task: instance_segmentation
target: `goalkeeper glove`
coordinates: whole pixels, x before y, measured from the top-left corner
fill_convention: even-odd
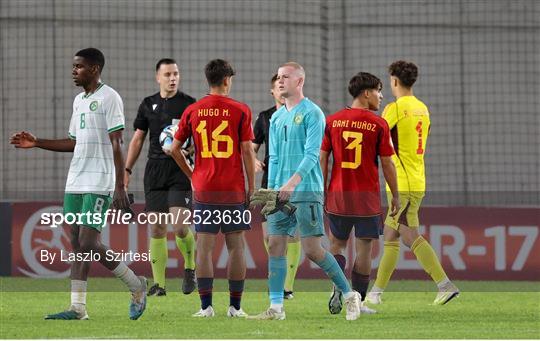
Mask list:
[[[260,205],[264,205],[260,213],[266,216],[275,213],[280,210],[289,216],[293,214],[296,210],[296,207],[287,201],[281,201],[278,196],[279,192],[274,190],[268,189],[259,189],[251,196],[250,201],[250,206],[252,207]]]

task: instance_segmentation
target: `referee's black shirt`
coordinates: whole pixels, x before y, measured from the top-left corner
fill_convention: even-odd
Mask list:
[[[252,142],[260,145],[264,143],[265,145],[265,152],[264,163],[265,165],[263,169],[264,171],[263,177],[267,176],[268,165],[269,157],[269,134],[270,120],[274,112],[278,109],[274,106],[258,114],[258,116],[254,125],[254,134],[255,138]]]
[[[133,125],[135,129],[139,129],[149,133],[150,144],[148,154],[148,159],[163,159],[171,157],[163,152],[159,142],[159,137],[162,131],[166,126],[171,125],[173,119],[180,119],[185,109],[190,105],[196,101],[194,98],[180,91],[178,91],[172,98],[162,98],[159,92],[151,96],[145,98],[139,106],[138,113]]]

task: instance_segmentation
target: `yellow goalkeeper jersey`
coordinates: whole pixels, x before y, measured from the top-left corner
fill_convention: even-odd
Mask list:
[[[425,192],[425,174],[424,157],[428,135],[430,127],[430,119],[427,106],[421,101],[414,96],[403,96],[386,106],[383,112],[382,117],[388,122],[395,151],[393,158],[396,167],[398,179],[398,187],[400,192],[408,191],[421,192]]]

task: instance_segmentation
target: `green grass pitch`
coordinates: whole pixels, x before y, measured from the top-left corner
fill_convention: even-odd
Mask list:
[[[539,338],[540,334],[540,288],[538,282],[456,282],[462,290],[461,296],[444,306],[431,306],[435,293],[434,285],[427,281],[393,281],[384,296],[384,305],[374,307],[380,312],[375,315],[363,315],[356,321],[346,321],[344,311],[339,315],[330,315],[327,310],[328,292],[311,291],[329,286],[329,282],[320,280],[297,280],[294,300],[285,301],[286,321],[253,321],[227,318],[228,293],[222,289],[226,287],[226,281],[217,281],[215,287],[221,291],[214,293],[214,306],[217,316],[212,319],[195,319],[190,316],[200,307],[197,293],[186,296],[178,292],[179,280],[169,279],[170,287],[166,297],[149,297],[146,313],[137,321],[130,321],[127,316],[129,295],[115,279],[90,279],[89,288],[99,289],[88,293],[87,302],[90,321],[43,321],[44,315],[65,309],[69,304],[69,293],[60,291],[69,289],[69,280],[43,280],[1,277],[0,298],[0,338],[72,338],[185,339],[262,339],[266,338],[337,339],[387,338],[484,339],[490,338],[505,339]],[[248,280],[242,308],[249,314],[259,313],[269,305],[265,289],[265,280]]]

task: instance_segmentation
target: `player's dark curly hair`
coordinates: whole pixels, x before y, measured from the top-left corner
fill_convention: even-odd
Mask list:
[[[235,76],[235,72],[233,68],[230,63],[224,60],[220,59],[214,59],[209,62],[205,67],[205,73],[209,86],[219,86],[223,84],[223,80],[227,77]]]
[[[74,55],[83,58],[88,62],[93,65],[98,65],[99,69],[100,74],[103,70],[105,63],[105,58],[102,52],[99,50],[95,48],[87,48],[79,51]]]
[[[394,62],[389,66],[388,71],[390,75],[398,78],[402,85],[408,88],[412,87],[416,81],[418,76],[418,67],[414,63],[402,60],[399,60]]]
[[[382,89],[382,83],[380,79],[373,75],[369,73],[364,72],[360,72],[353,76],[349,82],[348,90],[352,97],[355,98],[359,96],[363,91],[373,89]]]

